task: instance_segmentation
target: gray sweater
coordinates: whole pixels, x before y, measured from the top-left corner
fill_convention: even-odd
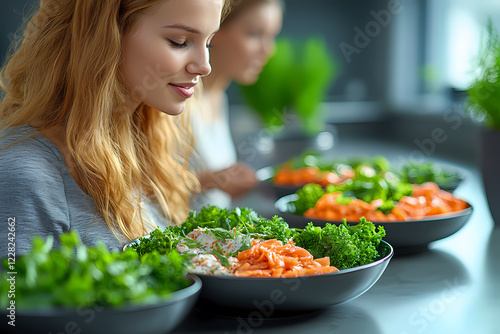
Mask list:
[[[127,241],[122,234],[116,233],[118,238],[113,234],[101,215],[97,212],[92,198],[82,191],[70,174],[61,152],[57,146],[30,126],[25,126],[10,130],[5,137],[5,132],[0,135],[0,259],[7,258],[9,242],[8,238],[14,236],[9,231],[9,220],[11,226],[15,220],[15,251],[17,256],[27,252],[31,247],[31,240],[33,236],[40,236],[45,239],[49,235],[53,235],[57,245],[58,236],[71,230],[77,230],[84,244],[93,246],[99,240],[112,250],[119,250]],[[154,221],[156,225],[165,226],[166,222],[151,203],[147,203],[144,208],[150,214],[148,221]],[[34,133],[38,133],[35,137],[23,139]],[[7,144],[15,143],[3,150]]]

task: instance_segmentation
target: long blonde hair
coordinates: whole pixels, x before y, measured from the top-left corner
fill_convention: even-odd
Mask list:
[[[143,104],[132,114],[122,110],[126,103],[126,90],[118,67],[121,62],[123,37],[132,31],[137,18],[147,10],[165,0],[110,0],[102,1],[80,0],[41,0],[38,9],[27,25],[20,45],[13,46],[14,50],[0,74],[0,86],[5,93],[0,105],[0,128],[19,126],[34,122],[41,131],[64,123],[66,144],[77,169],[81,187],[93,199],[97,209],[113,232],[119,231],[130,240],[146,232],[141,209],[144,193],[152,197],[160,206],[167,219],[177,224],[184,220],[189,209],[190,196],[199,189],[199,182],[188,169],[187,161],[192,150],[192,138],[187,113],[177,117],[170,116]],[[224,13],[230,4],[225,0]]]

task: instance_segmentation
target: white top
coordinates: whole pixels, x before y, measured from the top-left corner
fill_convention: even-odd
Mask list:
[[[215,118],[210,119],[199,114],[204,110],[197,110],[193,109],[191,120],[195,142],[195,152],[193,160],[193,164],[197,172],[214,172],[226,169],[237,162],[237,155],[236,150],[230,130],[227,95],[225,93],[222,104],[222,108]],[[200,208],[208,204],[217,206],[221,208],[230,208],[232,204],[231,196],[228,194],[218,189],[210,189],[195,198],[192,202],[191,209],[199,212]],[[223,179],[218,182],[224,182]]]

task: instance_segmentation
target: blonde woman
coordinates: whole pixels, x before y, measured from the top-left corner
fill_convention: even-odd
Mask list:
[[[282,28],[283,4],[280,0],[240,0],[234,2],[231,12],[222,24],[219,32],[214,36],[213,43],[214,47],[211,53],[212,74],[203,79],[204,92],[200,107],[193,110],[198,115],[192,118],[197,153],[194,159],[203,192],[193,203],[192,208],[197,210],[207,204],[216,205],[220,207],[231,207],[233,199],[237,198],[253,189],[257,184],[254,170],[248,166],[237,161],[237,152],[231,136],[229,125],[226,90],[233,81],[243,85],[247,85],[255,83],[263,67],[267,62],[274,49],[275,38]]]
[[[15,227],[15,254],[27,252],[32,236],[58,235],[73,229],[78,230],[84,243],[93,244],[99,239],[112,249],[118,249],[127,241],[143,235],[154,226],[182,222],[188,213],[190,196],[199,188],[197,178],[186,170],[192,141],[186,116],[171,117],[182,113],[198,82],[211,71],[208,51],[212,37],[218,28],[228,0],[42,0],[38,9],[27,26],[21,43],[9,58],[1,73],[3,96],[0,106],[0,225],[4,236]],[[1,257],[7,257],[7,239],[0,242]]]

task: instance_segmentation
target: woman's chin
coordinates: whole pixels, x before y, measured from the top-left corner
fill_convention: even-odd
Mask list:
[[[258,75],[248,75],[244,77],[243,77],[236,81],[239,85],[246,86],[253,85],[258,79]]]
[[[173,105],[167,106],[151,106],[154,108],[164,113],[172,116],[176,116],[181,114],[185,109],[186,105],[185,101],[184,103],[178,105],[172,106]]]

